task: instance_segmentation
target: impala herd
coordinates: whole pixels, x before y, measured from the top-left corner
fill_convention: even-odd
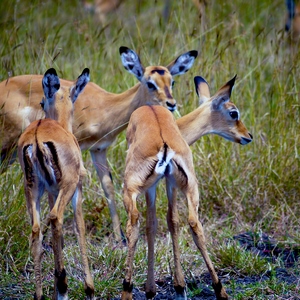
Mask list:
[[[146,232],[148,245],[148,267],[146,287],[146,296],[149,300],[156,295],[156,287],[154,279],[154,245],[157,228],[156,205],[156,187],[161,178],[165,178],[168,202],[167,223],[172,239],[175,268],[174,285],[177,299],[187,299],[184,276],[181,267],[178,241],[179,235],[179,222],[176,195],[177,188],[181,190],[186,198],[188,209],[188,221],[194,241],[202,255],[212,279],[212,283],[217,299],[229,299],[219,279],[207,252],[203,229],[198,216],[199,197],[198,188],[190,145],[206,134],[217,134],[230,141],[244,145],[252,142],[252,136],[240,119],[239,109],[230,101],[231,92],[235,81],[235,76],[211,96],[208,84],[203,78],[198,76],[193,79],[199,100],[199,107],[190,113],[176,120],[171,113],[178,108],[172,94],[173,77],[187,72],[192,66],[198,54],[195,50],[184,53],[166,66],[143,66],[137,53],[126,47],[120,47],[120,54],[123,66],[138,79],[139,83],[123,93],[117,94],[108,92],[89,81],[89,70],[85,69],[75,82],[58,78],[55,69],[50,69],[43,75],[23,75],[10,78],[0,83],[1,167],[2,172],[15,160],[17,153],[24,176],[24,186],[28,212],[30,216],[32,229],[31,238],[31,249],[34,262],[35,282],[35,299],[44,299],[42,288],[42,271],[41,267],[43,235],[40,224],[40,200],[44,192],[47,191],[50,211],[48,217],[52,232],[52,244],[55,263],[53,299],[68,299],[66,273],[63,262],[63,237],[62,232],[64,211],[68,203],[72,203],[74,214],[74,228],[80,248],[84,275],[86,299],[95,299],[93,279],[90,273],[86,249],[84,220],[82,210],[82,181],[86,172],[83,163],[80,150],[89,150],[109,206],[114,235],[117,242],[123,243],[128,248],[123,286],[122,299],[132,299],[133,285],[132,281],[134,253],[139,234],[139,212],[137,206],[137,200],[141,194],[145,193],[147,209],[146,220]],[[128,218],[126,230],[126,240],[121,228],[116,207],[114,190],[106,156],[108,148],[116,138],[128,125],[126,138],[128,147],[125,166],[123,199]]]

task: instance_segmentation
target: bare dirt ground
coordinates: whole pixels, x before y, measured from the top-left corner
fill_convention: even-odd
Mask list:
[[[196,280],[192,282],[187,282],[188,287],[194,290],[201,290],[201,292],[196,294],[188,299],[195,300],[216,300],[213,290],[211,286],[211,280],[208,273],[200,278],[195,278]],[[175,299],[175,290],[174,290],[171,278],[166,278],[165,282],[157,282],[157,294],[154,300],[170,300]],[[245,286],[263,282],[269,280],[272,275],[268,273],[262,276],[249,276],[235,279],[236,284],[235,293],[242,293]],[[276,270],[275,276],[279,282],[284,282],[290,284],[296,284],[299,282],[300,278],[292,274],[285,268],[281,268]],[[297,295],[291,292],[285,295],[283,295],[279,298],[275,298],[270,292],[270,296],[266,296],[265,300],[266,299],[272,299],[277,300],[281,299],[298,300],[300,299],[300,295]],[[139,290],[134,287],[133,295],[134,300],[146,300],[144,291]],[[223,278],[220,276],[223,282],[226,287],[226,290],[229,295],[232,295],[232,291],[229,287],[229,279]],[[118,300],[121,298],[115,298],[112,300]]]
[[[231,297],[235,294],[241,293],[249,286],[256,284],[262,284],[262,286],[267,286],[263,283],[269,281],[272,277],[278,284],[282,283],[299,285],[300,279],[300,275],[295,275],[295,266],[298,262],[300,255],[300,247],[291,248],[286,246],[280,246],[277,241],[265,234],[256,235],[250,232],[246,232],[233,237],[246,249],[253,252],[272,261],[278,258],[282,260],[284,266],[273,271],[269,271],[262,275],[252,276],[244,276],[239,278],[232,278],[226,274],[219,274],[220,279],[226,287],[227,292]],[[200,277],[195,277],[193,281],[187,281],[187,285],[189,290],[193,291],[193,296],[189,295],[188,299],[195,300],[214,300],[215,296],[211,284],[211,279],[208,272]],[[175,292],[172,281],[172,276],[164,278],[166,280],[157,282],[157,296],[153,299],[160,300],[168,300],[175,299]],[[13,283],[4,287],[0,287],[0,299],[7,300],[28,299],[21,286]],[[300,295],[292,291],[280,296],[275,296],[271,289],[265,293],[265,299],[280,300],[300,300]],[[146,300],[145,292],[134,287],[133,294],[133,299],[138,300]],[[235,283],[234,292],[231,287],[233,279]],[[118,300],[121,298],[114,298],[110,300]]]

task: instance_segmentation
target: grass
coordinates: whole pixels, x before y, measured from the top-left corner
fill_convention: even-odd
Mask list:
[[[198,179],[201,201],[199,215],[204,226],[210,254],[219,273],[223,276],[230,276],[225,285],[234,299],[265,299],[272,296],[278,299],[299,294],[299,284],[280,282],[275,275],[266,280],[259,280],[254,284],[242,284],[236,279],[251,276],[262,276],[268,272],[273,272],[284,264],[280,261],[270,262],[245,250],[236,243],[228,242],[233,236],[245,231],[262,232],[272,236],[282,244],[299,247],[300,186],[299,182],[300,122],[299,88],[300,66],[298,46],[290,46],[283,31],[284,25],[285,9],[283,1],[210,1],[206,8],[206,25],[201,27],[198,13],[191,0],[173,1],[170,20],[162,20],[163,1],[125,1],[117,11],[107,16],[106,25],[99,24],[95,17],[84,10],[81,2],[68,1],[60,2],[32,0],[0,2],[0,31],[0,81],[5,80],[10,75],[29,74],[42,74],[50,67],[54,67],[61,78],[74,79],[85,66],[90,68],[92,80],[109,91],[121,92],[134,85],[136,80],[122,68],[117,48],[123,45],[134,49],[140,54],[143,64],[167,64],[184,51],[197,49],[200,53],[193,67],[186,75],[177,78],[173,93],[179,104],[179,111],[182,116],[198,106],[193,84],[193,76],[201,75],[209,82],[212,93],[236,74],[239,75],[231,98],[241,112],[242,120],[254,137],[253,142],[246,146],[235,145],[216,136],[205,136],[191,147]],[[28,239],[30,231],[19,164],[15,163],[0,178],[0,296],[9,299],[30,299],[34,290],[34,279]],[[126,249],[117,248],[111,235],[111,223],[105,198],[88,153],[83,154],[88,173],[84,183],[84,205],[87,233],[89,257],[93,272],[97,297],[104,299],[119,297],[122,286]],[[167,206],[164,188],[161,184],[158,191],[158,210],[159,224],[156,248],[156,274],[158,280],[172,275],[172,262],[171,243],[165,218]],[[66,247],[64,251],[69,281],[71,299],[84,297],[79,252],[72,230],[72,211],[70,207],[65,216]],[[192,280],[206,273],[206,268],[188,232],[185,206],[180,203],[182,231],[180,243],[182,251],[182,263],[188,280]],[[122,202],[122,187],[126,145],[124,132],[110,148],[108,157],[114,180],[120,218],[125,229],[126,215]],[[135,260],[134,284],[142,290],[146,277],[146,264],[145,223],[142,221],[141,234]],[[43,266],[45,295],[50,295],[52,290],[53,257],[51,252],[46,251]],[[299,278],[299,264],[287,270]],[[139,204],[144,219],[145,204],[141,200]],[[196,295],[199,290],[189,290],[189,295]],[[47,210],[46,204],[43,209],[44,215]]]

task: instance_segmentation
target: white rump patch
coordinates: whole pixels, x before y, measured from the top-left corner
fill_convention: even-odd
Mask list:
[[[155,168],[155,172],[158,174],[164,174],[167,166],[172,158],[174,157],[175,153],[172,149],[168,148],[166,157],[164,161],[164,152],[163,150],[161,151],[157,154],[158,160],[158,161]]]

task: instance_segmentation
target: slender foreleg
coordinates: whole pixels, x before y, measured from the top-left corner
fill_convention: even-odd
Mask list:
[[[116,206],[115,193],[112,178],[107,161],[106,154],[106,150],[98,150],[94,151],[90,151],[94,166],[95,166],[97,173],[102,185],[107,201],[109,208],[112,221],[113,229],[116,241],[125,243],[125,238],[121,228],[120,221],[118,215]]]

